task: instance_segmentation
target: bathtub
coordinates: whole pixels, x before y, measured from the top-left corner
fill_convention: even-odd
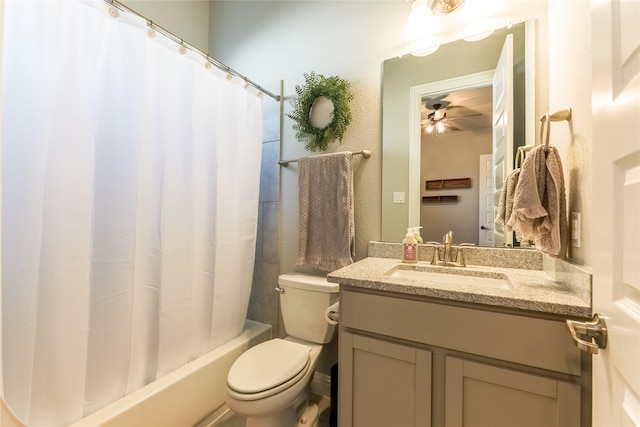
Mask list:
[[[74,423],[69,427],[126,426],[168,426],[172,427],[193,426],[211,414],[224,407],[224,387],[228,371],[237,357],[250,347],[271,338],[271,326],[247,320],[242,334],[233,340],[113,403]]]

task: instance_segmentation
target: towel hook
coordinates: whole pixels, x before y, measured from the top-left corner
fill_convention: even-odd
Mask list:
[[[550,132],[550,122],[561,121],[568,121],[572,120],[572,108],[567,109],[558,111],[550,115],[547,113],[543,115],[540,119],[541,123],[540,138],[541,142],[545,147],[545,151],[548,151],[549,146]],[[543,137],[545,126],[546,124],[546,138]]]
[[[537,145],[535,144],[533,145],[527,145],[518,147],[516,155],[515,168],[523,167],[522,166],[526,157],[526,152],[530,151],[536,147]]]
[[[521,167],[524,161],[524,149],[523,151],[522,147],[519,147],[517,151],[515,164],[515,168],[517,169]]]
[[[572,112],[571,107],[567,109],[558,111],[549,116],[549,121],[570,121],[572,118]]]
[[[547,151],[549,146],[550,130],[549,119],[549,114],[547,113],[541,117],[540,139],[541,145],[544,145],[545,149],[545,151]],[[546,138],[545,135],[545,126],[546,128]]]

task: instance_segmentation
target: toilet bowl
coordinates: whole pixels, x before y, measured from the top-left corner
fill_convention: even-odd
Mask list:
[[[284,339],[275,339],[259,344],[243,354],[230,369],[225,392],[227,405],[235,412],[249,418],[262,418],[262,424],[250,424],[259,426],[274,425],[280,426],[294,425],[301,409],[301,405],[308,404],[308,390],[322,346],[317,344],[305,343],[288,337]],[[285,420],[290,420],[293,424],[285,424]],[[280,424],[272,424],[277,419]],[[271,417],[270,424],[266,424]]]
[[[317,406],[309,402],[309,391],[311,382],[323,344],[331,341],[336,327],[327,323],[324,317],[324,310],[336,301],[338,296],[338,286],[327,282],[324,277],[312,276],[294,273],[279,276],[279,289],[284,324],[286,332],[295,331],[296,336],[290,335],[283,339],[277,338],[259,344],[245,351],[234,363],[228,372],[225,390],[225,400],[230,409],[247,418],[247,427],[276,427],[315,426],[318,414]]]

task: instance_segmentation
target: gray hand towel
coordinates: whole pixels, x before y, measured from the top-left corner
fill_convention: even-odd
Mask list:
[[[512,171],[507,177],[501,191],[499,202],[496,214],[495,222],[503,225],[504,232],[509,233],[513,231],[511,227],[507,224],[508,220],[511,216],[513,210],[514,198],[520,172],[519,168]]]
[[[305,264],[313,266],[324,271],[331,271],[353,263],[355,235],[352,160],[351,152],[341,152],[302,158],[299,161],[299,235],[297,265]]]
[[[566,256],[568,226],[566,214],[566,200],[562,167],[559,154],[555,147],[549,147],[539,146],[532,150],[523,163],[515,193],[513,211],[507,223],[525,239],[534,240],[536,248],[552,255],[562,257]]]

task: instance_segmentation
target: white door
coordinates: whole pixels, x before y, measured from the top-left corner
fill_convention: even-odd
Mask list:
[[[493,185],[493,157],[490,153],[485,155],[480,155],[479,176],[479,230],[479,246],[494,247],[493,235],[494,221],[494,204]]]
[[[605,319],[608,329],[608,343],[606,348],[593,357],[593,426],[640,426],[640,28],[640,1],[593,0],[591,4],[592,20],[593,70],[592,108],[593,112],[593,303],[594,311]]]
[[[501,54],[496,67],[493,82],[493,131],[494,203],[496,205],[506,178],[513,167],[513,120],[513,35],[509,34],[506,38]],[[496,246],[513,245],[513,233],[505,233],[502,226],[496,223],[494,234],[494,241]]]

